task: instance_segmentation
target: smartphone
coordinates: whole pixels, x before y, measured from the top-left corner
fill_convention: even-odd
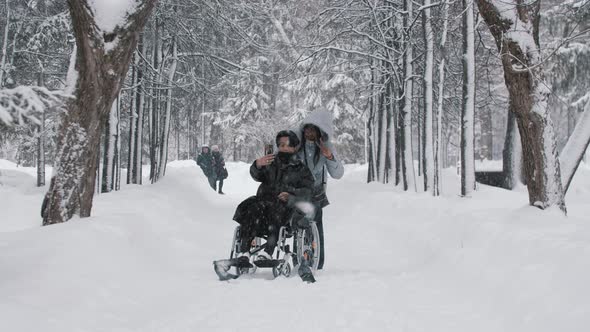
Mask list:
[[[272,144],[266,144],[264,148],[264,154],[266,155],[273,154],[274,150],[273,152],[274,145]]]

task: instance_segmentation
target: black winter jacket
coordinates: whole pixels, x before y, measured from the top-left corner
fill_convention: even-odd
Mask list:
[[[201,168],[205,176],[209,177],[214,175],[213,162],[213,157],[211,153],[207,153],[202,153],[198,155],[197,159],[197,163]]]
[[[221,179],[226,178],[223,176],[225,166],[225,162],[223,157],[220,152],[212,152],[212,166],[213,172],[217,177],[217,179]]]
[[[291,206],[298,201],[311,201],[312,191],[314,179],[310,169],[293,154],[286,161],[282,160],[277,156],[273,162],[269,165],[258,169],[255,162],[250,166],[250,174],[255,181],[261,182],[256,195],[261,198],[274,199],[282,192],[287,192],[291,194],[287,205]]]

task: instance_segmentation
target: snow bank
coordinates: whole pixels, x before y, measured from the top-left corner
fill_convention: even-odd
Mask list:
[[[13,231],[42,226],[39,214],[42,198],[45,192],[45,188],[36,188],[36,173],[30,174],[30,170],[24,172],[22,167],[17,168],[15,164],[5,160],[0,159],[0,232]]]
[[[92,217],[52,226],[0,232],[0,321],[10,331],[225,331],[237,329],[247,331],[405,331],[502,332],[585,331],[590,324],[590,267],[590,226],[587,222],[590,169],[583,164],[573,180],[568,199],[569,218],[556,211],[542,211],[528,206],[526,192],[513,192],[481,185],[471,198],[458,198],[459,178],[451,168],[443,173],[444,196],[436,198],[427,193],[407,193],[388,184],[365,184],[367,166],[347,165],[343,180],[329,180],[328,195],[332,204],[323,210],[326,235],[326,270],[316,273],[317,284],[303,284],[298,277],[273,279],[269,269],[228,282],[218,282],[210,262],[228,256],[235,222],[231,220],[236,204],[256,191],[257,185],[248,175],[248,163],[228,163],[229,176],[223,189],[228,195],[219,195],[208,187],[207,180],[193,161],[170,162],[166,177],[154,185],[124,185],[121,191],[97,196]],[[0,185],[2,220],[7,216],[4,198],[12,194],[16,200],[8,204],[36,211],[39,203],[22,200],[28,195],[40,199],[42,192],[25,194]],[[11,218],[30,223],[25,215],[9,214]],[[28,181],[22,177],[13,181],[16,185]]]

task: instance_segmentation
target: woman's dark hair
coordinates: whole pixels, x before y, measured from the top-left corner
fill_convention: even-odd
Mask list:
[[[306,149],[307,149],[306,145],[306,141],[304,132],[306,127],[308,127],[313,128],[316,132],[316,139],[320,141],[322,137],[322,133],[319,127],[313,124],[309,123],[308,123],[303,126],[301,134],[302,136],[302,147],[304,151],[305,158],[304,158],[306,166],[307,164],[307,154]],[[314,165],[318,163],[320,155],[320,150],[318,144],[314,144]]]
[[[315,130],[316,132],[317,139],[321,139],[322,135],[321,131],[319,127],[313,124],[309,123],[308,123],[304,125],[302,131],[305,131],[306,128],[311,128]]]
[[[288,137],[289,139],[289,146],[292,147],[296,147],[299,145],[300,141],[296,134],[293,131],[289,130],[281,130],[277,135],[275,141],[277,148],[279,145],[280,138],[284,137]]]

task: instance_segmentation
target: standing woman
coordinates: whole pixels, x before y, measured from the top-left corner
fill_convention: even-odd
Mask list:
[[[323,213],[322,209],[329,204],[326,192],[328,174],[335,179],[340,179],[344,173],[344,168],[341,162],[335,154],[335,151],[329,140],[333,134],[332,115],[324,111],[314,111],[307,116],[302,122],[300,126],[302,141],[298,156],[310,170],[314,178],[313,194],[312,201],[316,208],[315,220],[318,228],[320,239],[320,255],[318,269],[322,269],[324,264],[325,256],[323,222]]]
[[[219,145],[214,145],[210,148],[212,149],[213,169],[214,176],[211,184],[211,177],[210,180],[211,187],[215,190],[217,189],[219,194],[224,194],[224,192],[222,191],[224,179],[227,178],[228,174],[225,166],[225,162],[223,157],[218,146]],[[217,187],[217,181],[219,181],[219,185]]]
[[[208,179],[209,184],[215,191],[215,186],[216,176],[215,172],[213,168],[213,157],[208,145],[202,145],[201,152],[198,156],[196,162],[201,168],[204,174]]]

